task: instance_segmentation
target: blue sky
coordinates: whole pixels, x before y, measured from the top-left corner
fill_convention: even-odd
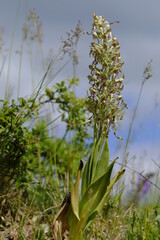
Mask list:
[[[27,0],[16,0],[12,1],[8,0],[0,0],[1,5],[0,14],[0,28],[2,33],[4,30],[4,42],[3,51],[0,56],[0,70],[4,62],[4,67],[0,77],[0,98],[4,98],[4,89],[8,80],[9,85],[14,87],[14,92],[13,97],[17,95],[19,67],[19,56],[16,52],[20,50],[22,39],[22,28],[26,17],[31,9],[34,9],[39,17],[42,24],[43,40],[43,58],[47,59],[51,47],[55,54],[60,46],[60,38],[68,31],[75,28],[79,19],[84,30],[90,31],[92,22],[92,13],[99,15],[103,15],[109,22],[119,20],[121,23],[112,25],[113,34],[118,38],[121,48],[121,54],[125,64],[123,70],[126,77],[125,83],[124,98],[128,105],[128,109],[124,117],[119,134],[125,139],[119,144],[120,148],[117,148],[117,140],[111,140],[111,154],[121,156],[135,105],[143,78],[143,71],[146,64],[152,59],[153,61],[153,77],[145,83],[139,105],[129,147],[130,157],[136,156],[134,165],[140,170],[146,169],[155,171],[156,167],[151,160],[151,158],[160,163],[160,149],[159,145],[160,135],[160,108],[159,104],[160,100],[160,30],[159,26],[160,22],[160,13],[159,15],[160,4],[160,0],[136,0],[132,1],[124,0],[83,0],[79,1],[73,0]],[[78,46],[79,64],[77,68],[77,75],[80,79],[80,85],[77,91],[78,95],[84,96],[88,87],[88,81],[87,76],[89,73],[88,66],[91,60],[88,58],[90,39],[85,35],[81,40]],[[24,96],[31,93],[32,89],[32,77],[29,59],[28,47],[26,47],[22,65],[20,95]],[[33,65],[35,84],[40,80],[45,70],[40,67],[39,54],[33,48],[34,58]],[[70,65],[57,76],[54,82],[68,78],[72,76],[72,66]],[[13,47],[10,60],[10,67],[8,71],[10,48],[13,43]],[[60,134],[60,129],[58,129],[56,134]]]

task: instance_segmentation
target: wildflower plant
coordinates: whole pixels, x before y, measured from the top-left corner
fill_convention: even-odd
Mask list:
[[[92,151],[85,165],[82,177],[81,176],[83,167],[83,163],[81,160],[74,186],[70,194],[67,195],[67,201],[63,203],[59,213],[54,222],[54,239],[62,239],[62,236],[67,228],[69,231],[69,239],[82,239],[83,232],[90,223],[102,209],[107,198],[115,183],[124,173],[124,168],[116,174],[112,180],[110,180],[116,158],[109,166],[109,157],[108,136],[111,128],[116,132],[116,121],[123,119],[123,110],[126,106],[123,100],[121,93],[123,89],[123,82],[124,76],[121,70],[123,63],[120,54],[120,46],[117,39],[112,36],[110,24],[106,21],[104,17],[93,14],[94,21],[92,27],[92,34],[93,40],[91,44],[90,57],[93,57],[93,62],[89,67],[91,71],[88,77],[90,85],[90,93],[86,101],[89,110],[92,115],[91,119],[93,120],[94,126],[94,142]],[[81,180],[81,186],[80,183],[80,178]]]
[[[126,106],[123,100],[121,93],[123,89],[123,85],[124,75],[121,70],[123,63],[122,59],[120,55],[120,46],[117,38],[112,36],[111,28],[109,23],[101,16],[99,17],[94,14],[93,13],[94,21],[92,28],[92,32],[93,40],[91,44],[90,57],[93,57],[94,61],[92,63],[89,67],[91,71],[88,77],[90,86],[90,94],[88,98],[88,107],[90,111],[93,115],[95,125],[94,129],[95,133],[95,137],[99,137],[104,131],[107,138],[111,127],[112,127],[116,130],[116,121],[121,120],[123,116],[122,111]]]

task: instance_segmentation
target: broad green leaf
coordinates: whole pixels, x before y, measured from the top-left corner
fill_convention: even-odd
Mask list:
[[[81,160],[77,175],[76,179],[71,195],[71,204],[67,217],[67,221],[69,228],[70,235],[70,239],[74,239],[81,240],[82,238],[80,238],[81,237],[82,237],[82,228],[80,227],[81,221],[80,223],[79,212],[79,187],[80,177],[83,165],[83,163]],[[79,238],[78,238],[74,237],[77,235]],[[77,230],[77,226],[79,226],[78,228]]]
[[[93,211],[89,217],[88,216],[87,222],[84,229],[88,227],[86,226],[88,226],[90,222],[94,220],[98,213],[99,212],[95,211],[94,212]]]
[[[79,220],[80,220],[79,217],[79,185],[81,174],[81,172],[83,167],[83,163],[81,160],[77,175],[75,183],[73,189],[71,193],[71,203],[73,211],[73,212],[77,218]]]
[[[95,210],[96,211],[92,212],[87,221],[87,223],[85,227],[85,228],[90,224],[90,220],[91,222],[97,214],[99,214],[102,209],[104,205],[106,200],[108,197],[110,193],[113,188],[113,187],[116,182],[117,181],[118,181],[120,177],[124,174],[125,170],[124,169],[120,171],[119,171],[114,178],[110,183],[104,196],[102,200]]]
[[[93,180],[95,175],[97,176],[96,170],[97,166],[99,160],[103,145],[105,138],[106,137],[102,137],[97,140],[95,140],[95,142],[93,146],[92,152],[85,166],[82,179],[81,195],[83,196],[85,192],[92,183]]]
[[[124,174],[125,170],[124,169],[120,171],[116,174],[116,175],[112,180],[108,186],[104,195],[100,202],[95,209],[90,215],[87,220],[87,224],[86,224],[85,228],[89,225],[90,221],[91,221],[95,218],[96,214],[100,213],[100,212],[102,209],[104,205],[106,200],[108,197],[110,193],[113,188],[114,184],[118,181],[120,177]]]
[[[82,240],[82,234],[84,218],[83,215],[80,220],[80,222],[77,218],[73,212],[73,211],[72,207],[70,207],[67,220],[69,228],[69,239],[72,240]]]
[[[93,146],[92,153],[90,155],[88,160],[85,166],[82,179],[81,195],[82,197],[88,187],[90,186],[92,178],[92,172],[93,162],[93,158],[97,142],[96,139]]]
[[[73,229],[73,226],[71,230],[70,228],[69,236],[69,240],[82,240],[83,238],[82,239],[83,224],[83,219],[81,219],[74,227]]]
[[[94,181],[95,181],[104,174],[107,170],[109,163],[109,150],[108,143],[108,139],[106,139],[103,147],[102,153],[100,159],[97,164],[96,173],[94,177]]]
[[[79,221],[75,215],[73,211],[72,206],[70,206],[70,207],[67,218],[67,222],[69,227],[70,239],[72,239],[72,236],[75,235],[77,224],[78,226]]]
[[[99,204],[103,198],[107,188],[110,182],[110,179],[113,167],[116,160],[116,158],[109,166],[107,169],[106,173],[89,186],[89,188],[87,189],[80,202],[80,218],[83,214],[85,217],[86,222],[87,220],[90,215],[96,208]]]
[[[95,178],[96,175],[97,177],[97,165],[99,161],[102,150],[103,145],[105,140],[105,135],[102,135],[97,142],[96,147],[95,145],[95,149],[92,153],[93,157],[92,155],[93,159],[92,170],[91,184],[94,180]]]

